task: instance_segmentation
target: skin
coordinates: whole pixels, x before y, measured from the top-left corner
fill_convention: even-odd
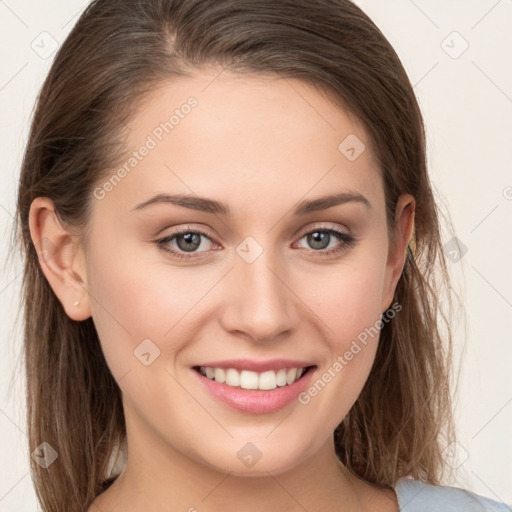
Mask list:
[[[232,358],[266,360],[280,357],[313,361],[320,375],[332,366],[364,329],[373,326],[392,302],[414,223],[414,197],[401,196],[395,214],[397,245],[391,246],[387,237],[383,184],[363,128],[317,90],[297,80],[273,79],[203,70],[196,75],[167,82],[151,93],[133,116],[127,142],[127,154],[137,150],[156,126],[193,95],[199,103],[127,176],[100,200],[92,198],[93,209],[87,246],[57,221],[51,200],[37,197],[30,209],[30,228],[34,243],[45,236],[56,248],[50,260],[40,262],[43,271],[69,317],[77,321],[93,318],[107,362],[122,391],[127,428],[128,460],[121,477],[89,507],[89,512],[189,510],[212,511],[398,511],[395,491],[373,487],[349,472],[336,459],[332,435],[361,392],[373,363],[379,338],[375,336],[307,405],[295,402],[276,412],[258,415],[239,412],[219,402],[201,387],[191,367],[202,362]],[[160,192],[199,195],[225,203],[233,212],[232,219],[164,203],[131,212],[132,207]],[[157,246],[155,241],[181,227],[206,229],[212,238],[203,237],[191,260],[181,261]],[[347,190],[356,191],[368,198],[371,208],[353,201],[300,217],[291,214],[297,202]],[[320,254],[345,243],[333,236],[319,248],[305,235],[321,228],[350,230],[359,240],[339,254]],[[160,355],[147,367],[134,356],[134,349],[147,337],[160,349]],[[351,162],[337,147],[351,133],[367,145],[357,159]],[[248,235],[255,239],[264,252],[250,264],[235,251]],[[250,441],[263,454],[256,464],[247,468],[236,455]],[[166,244],[177,251],[185,245],[175,240]]]

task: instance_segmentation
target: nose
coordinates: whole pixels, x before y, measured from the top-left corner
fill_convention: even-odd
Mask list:
[[[242,334],[256,342],[270,342],[280,335],[288,334],[297,326],[300,319],[300,306],[301,302],[292,285],[286,282],[287,273],[282,260],[278,260],[272,256],[271,251],[265,250],[254,262],[248,262],[242,257],[236,256],[233,269],[228,277],[226,295],[226,300],[221,316],[221,322],[225,330],[238,335]]]

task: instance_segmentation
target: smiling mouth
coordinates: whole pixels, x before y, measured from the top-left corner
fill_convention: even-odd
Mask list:
[[[301,379],[317,365],[312,366],[297,368],[284,368],[274,371],[257,372],[246,370],[240,370],[233,368],[218,368],[198,366],[192,368],[205,377],[216,382],[232,387],[247,390],[271,390],[280,387],[286,387]]]

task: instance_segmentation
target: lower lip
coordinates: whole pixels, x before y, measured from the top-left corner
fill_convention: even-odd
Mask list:
[[[310,367],[307,372],[292,384],[275,388],[271,390],[246,390],[242,388],[229,386],[223,383],[219,383],[204,376],[194,369],[191,371],[196,374],[203,386],[216,398],[222,402],[239,411],[247,413],[258,414],[270,413],[282,409],[294,401],[297,397],[308,385],[317,367]]]

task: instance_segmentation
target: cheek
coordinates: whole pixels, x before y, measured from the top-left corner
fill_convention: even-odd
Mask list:
[[[345,261],[323,281],[323,286],[315,287],[316,293],[309,296],[312,311],[318,316],[328,351],[322,366],[319,370],[316,382],[310,389],[311,395],[304,397],[304,402],[310,400],[315,403],[318,411],[335,409],[339,411],[338,416],[326,418],[326,421],[334,421],[333,425],[345,415],[358,397],[370,373],[378,345],[381,325],[381,313],[382,295],[385,271],[385,260],[382,256],[384,248],[380,247],[373,250],[365,251],[366,257],[361,253]],[[325,394],[321,391],[325,388],[329,389]],[[314,290],[309,282],[308,289]]]
[[[382,313],[381,309],[385,274],[385,261],[382,255],[382,249],[375,247],[348,258],[334,270],[330,271],[314,287],[311,282],[304,292],[309,294],[310,304],[314,305],[313,309],[329,328],[329,339],[340,350],[367,327],[374,325]]]
[[[139,350],[150,351],[151,358],[158,356],[158,363],[170,358],[187,342],[183,333],[188,328],[200,301],[215,281],[207,278],[201,270],[193,271],[167,265],[164,258],[155,251],[148,257],[148,247],[123,247],[122,240],[104,236],[105,243],[92,248],[88,260],[88,285],[91,296],[92,316],[108,363],[115,377],[122,377],[127,371],[140,368],[140,361],[136,358]]]

